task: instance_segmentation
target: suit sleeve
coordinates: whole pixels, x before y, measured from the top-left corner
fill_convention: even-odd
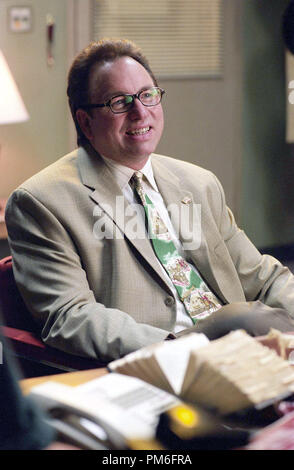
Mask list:
[[[224,193],[219,181],[215,177],[216,185],[217,185],[221,203],[218,220],[219,229],[226,247],[233,262],[243,288],[245,295],[247,301],[252,301],[259,300],[269,306],[287,310],[290,315],[294,318],[294,276],[287,267],[282,265],[278,260],[271,256],[267,255],[262,255],[241,229],[237,225],[231,211],[226,205]]]
[[[108,361],[122,356],[139,348],[165,339],[169,332],[146,324],[137,323],[130,315],[118,309],[108,308],[97,302],[90,288],[79,256],[68,231],[59,221],[55,215],[31,194],[27,190],[19,189],[9,199],[6,211],[6,219],[13,262],[14,275],[25,303],[42,329],[42,338],[47,344],[72,354]]]

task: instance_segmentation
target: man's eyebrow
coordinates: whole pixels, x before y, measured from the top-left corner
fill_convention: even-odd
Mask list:
[[[113,97],[121,95],[129,94],[131,94],[125,91],[119,90],[117,91],[115,91],[111,93],[107,93],[106,98],[106,100],[108,100],[112,98]]]
[[[106,94],[103,102],[109,101],[111,98],[122,95],[133,95],[133,93],[128,92],[120,90],[109,93]],[[156,85],[151,84],[153,85],[147,85],[142,87],[137,93],[141,93],[140,92],[148,89]]]

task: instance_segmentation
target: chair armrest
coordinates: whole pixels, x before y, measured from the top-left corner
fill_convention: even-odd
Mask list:
[[[16,355],[30,360],[48,364],[64,371],[69,371],[84,370],[94,368],[105,367],[105,363],[102,363],[97,360],[85,358],[69,354],[58,350],[52,347],[46,345],[31,332],[26,331],[10,327],[3,326],[1,327],[4,338],[5,336],[11,345],[13,350]]]

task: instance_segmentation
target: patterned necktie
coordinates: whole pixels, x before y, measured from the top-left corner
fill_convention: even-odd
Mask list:
[[[181,300],[184,304],[186,311],[192,319],[193,323],[196,323],[197,319],[204,318],[220,308],[221,304],[215,296],[209,289],[203,280],[191,264],[190,264],[179,254],[170,234],[165,224],[158,213],[152,202],[144,190],[142,183],[143,173],[136,171],[132,177],[132,181],[135,189],[145,210],[146,217],[150,236],[155,254],[161,263],[171,279]]]

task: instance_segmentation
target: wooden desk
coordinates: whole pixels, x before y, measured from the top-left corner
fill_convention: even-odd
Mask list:
[[[71,386],[77,386],[81,384],[102,376],[108,373],[107,368],[101,368],[99,369],[95,369],[79,371],[40,377],[25,379],[21,380],[20,383],[21,388],[24,394],[28,394],[33,387],[42,383],[49,381],[59,382],[60,383]]]

